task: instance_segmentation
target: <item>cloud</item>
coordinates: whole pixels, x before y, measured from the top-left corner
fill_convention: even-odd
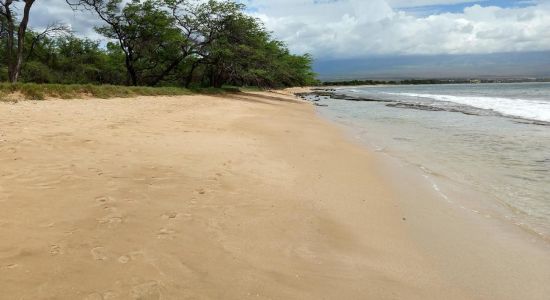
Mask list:
[[[520,1],[502,0],[346,0],[240,0],[250,8],[250,13],[262,20],[275,37],[286,42],[291,50],[298,53],[311,53],[318,59],[341,58],[355,58],[385,55],[481,54],[486,53],[536,51],[550,50],[550,0],[524,0]],[[77,35],[98,39],[103,38],[94,31],[94,26],[102,25],[101,21],[89,12],[73,12],[63,0],[41,0],[36,2],[31,14],[31,26],[37,30],[54,21],[60,21],[71,25]],[[420,15],[415,14],[408,9],[426,6],[442,8],[432,13]],[[445,6],[461,4],[460,11],[449,12]]]
[[[102,37],[94,31],[94,27],[103,25],[103,23],[89,11],[73,11],[64,0],[40,0],[35,2],[31,10],[31,16],[29,24],[34,30],[41,30],[51,23],[58,22],[69,25],[74,32],[79,36],[88,37],[92,39],[101,39]]]
[[[449,4],[468,1],[440,1],[432,0],[404,1],[396,0],[392,1],[376,0],[369,1],[355,0],[318,1],[309,0],[292,1],[252,0],[250,4],[258,9],[253,13],[262,20],[276,37],[286,42],[293,51],[301,53],[311,53],[318,58],[345,58],[387,55],[479,54],[486,53],[533,51],[550,50],[550,6],[547,1],[540,1],[530,6],[505,8],[494,6],[469,5],[463,11],[456,13],[440,13],[420,17],[395,8],[406,3],[417,5]],[[286,2],[283,7],[279,2]]]
[[[418,7],[423,6],[446,5],[450,5],[466,3],[483,2],[484,0],[481,1],[477,0],[387,0],[388,4],[395,8]]]

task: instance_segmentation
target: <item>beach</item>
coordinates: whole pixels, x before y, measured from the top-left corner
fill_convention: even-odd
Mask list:
[[[347,138],[342,128],[318,116],[313,105],[292,96],[298,89],[289,91],[166,97],[140,97],[124,99],[51,100],[0,104],[0,299],[447,299],[545,299],[550,292],[550,253],[546,244],[532,240],[518,231],[469,215],[438,200],[437,195],[406,170],[381,160],[378,155]]]

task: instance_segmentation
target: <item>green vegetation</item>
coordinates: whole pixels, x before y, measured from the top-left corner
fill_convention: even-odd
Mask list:
[[[92,95],[97,97],[156,94],[184,93],[201,88],[215,87],[212,91],[218,91],[223,86],[250,86],[270,88],[310,85],[317,83],[311,68],[312,60],[311,55],[292,55],[283,43],[272,38],[261,22],[245,13],[245,6],[232,0],[134,0],[130,1],[114,0],[66,0],[78,16],[87,17],[81,10],[91,11],[104,24],[95,30],[106,38],[107,43],[78,37],[72,34],[65,25],[53,23],[40,33],[26,28],[34,0],[0,0],[0,81],[19,82],[28,84],[0,85],[0,93],[18,92],[35,100],[50,96],[69,98],[79,95]],[[163,87],[156,90],[139,87]],[[133,86],[133,88],[121,88],[120,85]]]
[[[511,78],[507,79],[503,78],[494,79],[482,78],[477,79],[465,78],[455,78],[453,79],[409,79],[397,81],[362,80],[336,81],[326,81],[321,84],[325,86],[347,86],[370,85],[400,85],[423,85],[427,84],[431,85],[438,84],[461,84],[484,83],[503,83],[526,82],[549,82],[550,79],[517,78]]]
[[[121,97],[129,97],[141,95],[146,96],[169,95],[187,95],[195,92],[204,93],[222,93],[227,91],[224,89],[198,89],[192,90],[176,87],[146,87],[124,86],[82,84],[51,84],[19,83],[13,84],[5,83],[0,83],[0,101],[18,100],[17,94],[26,99],[37,100],[42,100],[48,97],[66,99],[88,97],[104,98]]]
[[[394,81],[389,81],[367,80],[350,80],[348,81],[327,81],[322,83],[322,85],[327,86],[350,86],[369,85],[391,85],[398,84],[398,82]]]
[[[410,85],[433,84],[439,84],[462,83],[469,83],[472,81],[468,79],[409,79],[405,80],[396,81],[368,80],[358,80],[323,82],[323,85],[328,86],[347,86],[370,85],[390,85],[403,84]]]
[[[405,80],[401,81],[401,84],[417,85],[432,84],[449,84],[470,83],[472,82],[468,79],[443,80],[439,79],[407,79],[409,80]]]

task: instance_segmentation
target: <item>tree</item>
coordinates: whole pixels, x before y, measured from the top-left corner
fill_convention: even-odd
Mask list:
[[[6,37],[7,27],[7,21],[5,15],[6,14],[1,13],[4,9],[5,8],[0,8],[0,42],[1,41]]]
[[[185,85],[189,86],[195,71],[201,65],[210,64],[210,54],[211,46],[224,36],[226,32],[226,23],[232,16],[241,14],[245,7],[244,5],[233,1],[219,1],[211,0],[207,1],[191,0],[163,0],[172,13],[174,18],[184,37],[185,44],[183,46],[185,57],[190,65],[187,69],[188,73],[183,76],[185,79]]]
[[[8,75],[9,81],[13,83],[17,82],[21,73],[21,70],[24,58],[25,37],[29,20],[31,7],[35,2],[35,0],[0,0],[0,14],[2,17],[2,31],[5,31],[6,39],[6,55],[8,67]],[[16,17],[14,10],[15,2],[23,2],[23,15],[20,22],[16,26]]]
[[[260,21],[246,14],[245,6],[232,0],[107,0],[68,0],[74,9],[89,9],[105,23],[95,29],[109,39],[106,44],[77,37],[66,32],[66,27],[57,24],[49,25],[42,33],[28,29],[22,40],[14,34],[21,31],[15,21],[12,4],[16,1],[23,5],[24,0],[0,0],[0,38],[0,75],[16,68],[12,66],[18,52],[24,53],[17,77],[20,81],[43,83],[82,83],[148,85],[196,85],[220,87],[225,84],[234,85],[251,85],[265,87],[279,87],[310,84],[316,81],[311,69],[312,58],[307,55],[292,55],[283,42],[275,40]],[[8,38],[11,31],[13,38]],[[8,80],[1,76],[0,80]]]
[[[39,33],[31,32],[32,37],[28,51],[26,60],[28,60],[33,54],[34,49],[37,44],[44,38],[53,36],[70,34],[71,30],[68,26],[60,23],[49,23],[43,31]]]
[[[207,24],[209,42],[205,44],[201,53],[203,62],[207,65],[204,80],[214,87],[220,87],[224,84],[261,86],[268,87],[303,85],[314,82],[315,75],[311,70],[312,58],[308,55],[298,56],[290,54],[284,43],[273,39],[270,33],[266,30],[261,21],[246,14],[242,5],[229,1],[219,2],[212,0],[206,4],[210,21]]]
[[[128,84],[135,85],[141,84],[156,85],[176,67],[183,58],[181,52],[182,36],[174,24],[174,20],[167,11],[161,8],[159,1],[149,0],[144,1],[134,0],[124,5],[122,0],[81,0],[73,3],[69,2],[74,9],[85,8],[93,10],[106,24],[95,29],[100,33],[108,38],[117,40],[119,45],[125,56],[125,63],[128,74]]]
[[[108,55],[100,48],[99,43],[88,39],[81,39],[74,36],[67,36],[56,39],[53,44],[55,56],[51,57],[50,63],[46,62],[58,76],[60,82],[67,82],[68,79],[73,83],[103,83],[114,82],[120,84],[124,84],[124,72],[122,68],[122,81],[120,77],[120,66],[115,65],[111,66]],[[114,75],[110,71],[113,67],[119,69]]]

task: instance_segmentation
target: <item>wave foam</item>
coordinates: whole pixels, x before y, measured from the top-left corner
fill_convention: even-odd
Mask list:
[[[503,115],[538,121],[550,122],[550,101],[517,99],[494,97],[468,96],[458,96],[446,95],[428,94],[406,93],[387,93],[390,94],[413,97],[429,98],[438,101],[443,101],[456,103],[473,107],[497,112]]]

